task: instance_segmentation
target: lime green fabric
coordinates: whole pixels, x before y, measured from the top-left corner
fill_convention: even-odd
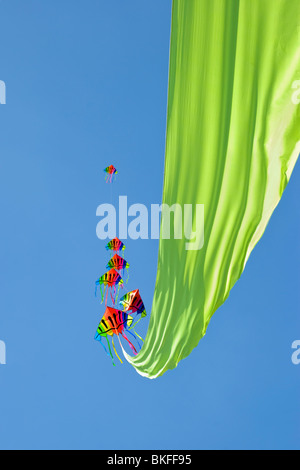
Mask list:
[[[143,348],[136,358],[126,357],[141,375],[154,379],[173,368],[194,349],[205,333],[212,315],[223,304],[232,288],[241,275],[251,252],[263,234],[289,180],[300,151],[300,107],[293,99],[295,81],[300,80],[300,0],[173,0],[167,129],[163,202],[167,204],[205,204],[205,243],[201,251],[186,251],[185,240],[160,240],[157,280],[149,329]]]

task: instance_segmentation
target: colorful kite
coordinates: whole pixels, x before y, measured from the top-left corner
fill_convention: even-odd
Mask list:
[[[122,271],[122,275],[124,278],[124,272],[126,268],[127,274],[127,278],[126,283],[127,283],[129,278],[128,269],[130,265],[129,264],[125,259],[121,257],[117,254],[115,254],[110,260],[107,265],[106,267],[107,269],[112,268],[113,268],[118,271]]]
[[[118,252],[124,251],[126,247],[125,246],[116,236],[115,238],[108,243],[105,250],[110,251],[108,250]]]
[[[124,330],[126,330],[134,337],[135,337],[128,329],[132,322],[132,317],[128,314],[120,310],[114,309],[116,308],[107,307],[98,327],[97,332],[94,339],[100,342],[104,348],[107,354],[111,356],[113,364],[115,366],[108,338],[108,335],[112,337],[112,343],[114,351],[121,363],[123,362],[118,355],[114,343],[113,336],[116,335],[117,336],[122,350],[124,351],[122,344],[120,340],[120,335],[127,341],[134,354],[137,355],[137,350],[127,337]],[[106,337],[108,345],[109,352],[108,354],[107,350],[101,340],[102,337]]]
[[[117,300],[119,292],[120,287],[124,288],[123,287],[123,280],[119,273],[115,269],[111,269],[102,276],[95,282],[96,286],[95,295],[97,292],[97,286],[101,287],[100,288],[101,296],[103,302],[106,291],[106,296],[105,305],[107,306],[108,291],[110,288],[110,293],[112,301],[114,305]],[[104,285],[104,290],[103,288]],[[117,289],[118,286],[118,291]]]
[[[105,178],[106,182],[107,183],[111,183],[113,182],[116,175],[117,175],[117,171],[115,167],[112,165],[111,165],[104,169],[104,171],[106,174]]]
[[[123,306],[125,312],[126,311],[131,311],[141,315],[142,318],[146,317],[147,314],[145,308],[144,304],[141,297],[138,289],[135,290],[130,292],[129,292],[122,297],[119,303]]]
[[[143,341],[145,341],[135,332],[134,327],[138,324],[141,319],[146,317],[147,315],[144,304],[141,297],[138,289],[133,291],[129,292],[122,297],[119,303],[121,304],[124,310],[124,311],[129,312],[136,313],[136,315],[133,321],[133,324],[130,329],[134,329],[133,330],[138,337]],[[138,316],[140,316],[138,320],[136,321],[135,321]]]

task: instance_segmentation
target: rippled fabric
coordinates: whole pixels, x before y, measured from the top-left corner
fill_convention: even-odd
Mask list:
[[[212,315],[224,302],[243,271],[250,254],[264,232],[271,215],[276,207],[290,178],[300,150],[300,106],[293,99],[295,82],[300,79],[300,0],[173,0],[167,130],[163,202],[167,204],[205,204],[205,243],[201,251],[186,251],[185,240],[160,240],[157,279],[149,329],[143,349],[136,358],[126,357],[141,375],[154,379],[173,368],[194,349],[205,333]]]

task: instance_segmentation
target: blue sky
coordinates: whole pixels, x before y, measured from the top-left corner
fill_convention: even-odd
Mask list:
[[[0,206],[1,212],[0,277],[0,337],[7,345],[7,366],[0,366],[0,449],[142,449],[299,448],[300,436],[300,367],[291,364],[292,342],[300,338],[299,321],[299,199],[300,169],[297,165],[290,184],[261,241],[252,255],[245,272],[226,303],[215,315],[205,337],[194,352],[173,371],[154,381],[141,378],[129,365],[113,367],[99,344],[92,339],[103,310],[94,296],[94,281],[104,270],[107,259],[105,244],[96,238],[96,209],[99,204],[111,201],[110,189],[104,184],[102,168],[112,163],[119,169],[119,177],[113,188],[114,202],[118,195],[127,195],[129,204],[137,202],[148,205],[161,202],[166,119],[171,0],[146,2],[141,0],[75,1],[1,0],[0,48],[1,54],[0,79],[7,84],[7,105],[0,107]],[[128,241],[126,256],[131,265],[129,288],[139,287],[150,312],[156,273],[157,241]]]

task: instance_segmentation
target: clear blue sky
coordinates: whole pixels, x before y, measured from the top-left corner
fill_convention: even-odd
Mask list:
[[[103,168],[113,162],[120,174],[114,188],[115,194],[127,195],[130,203],[159,203],[161,199],[166,117],[171,0],[142,1],[138,0],[51,0],[1,0],[0,5],[0,78],[7,84],[7,106],[0,106],[0,208],[1,212],[0,253],[0,338],[7,344],[7,366],[0,366],[0,448],[141,449],[300,448],[300,367],[291,363],[291,343],[300,337],[299,300],[299,204],[300,166],[296,168],[290,184],[262,240],[254,251],[243,277],[233,290],[229,299],[213,318],[207,334],[196,350],[173,371],[155,381],[144,380],[128,365],[113,367],[100,346],[93,338],[102,310],[94,295],[94,281],[103,272],[107,257],[103,242],[96,238],[96,209],[99,204],[110,201],[110,193],[103,180]],[[154,241],[127,241],[126,256],[131,265],[129,288],[139,287],[150,312],[155,280],[158,243]]]

